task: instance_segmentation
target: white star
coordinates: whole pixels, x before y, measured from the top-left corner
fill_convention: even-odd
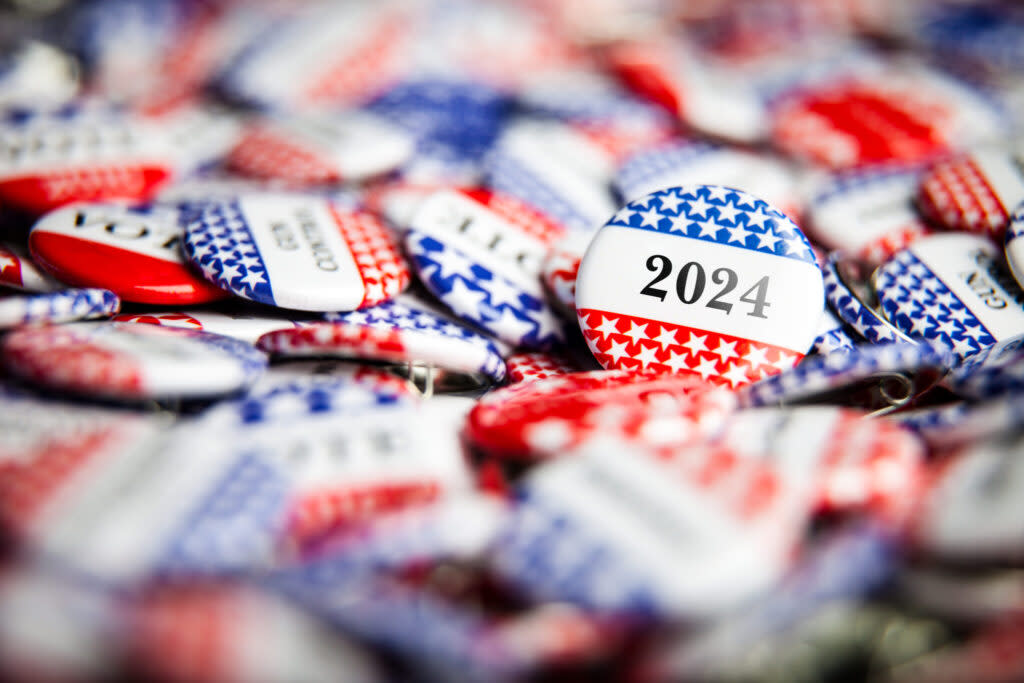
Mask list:
[[[976,351],[978,347],[974,346],[973,341],[968,338],[962,338],[957,340],[953,340],[953,349],[958,355],[962,356]]]
[[[522,306],[520,299],[521,291],[499,275],[495,275],[492,280],[484,283],[485,288],[490,295],[492,305],[497,306],[503,304],[510,305],[517,308]]]
[[[681,370],[690,370],[690,362],[685,354],[671,354],[667,360],[663,363],[675,372],[679,372]]]
[[[657,360],[655,347],[652,346],[648,347],[642,346],[640,351],[636,358],[640,362],[641,367],[645,368],[652,364],[659,363],[658,358]]]
[[[258,273],[253,270],[249,270],[246,275],[242,278],[242,282],[246,283],[250,288],[254,288],[258,284],[266,281],[262,274]]]
[[[501,311],[499,318],[490,321],[489,326],[498,331],[501,338],[517,342],[532,331],[534,325],[517,317],[510,308],[506,308]]]
[[[452,275],[460,275],[468,280],[473,278],[470,261],[463,256],[457,251],[453,249],[446,248],[438,252],[430,252],[426,254],[427,257],[437,262],[441,278],[446,278]]]
[[[674,192],[670,191],[661,196],[660,199],[661,207],[663,211],[672,212],[676,212],[679,210],[679,206],[683,200]]]
[[[729,237],[728,241],[731,242],[735,241],[743,245],[750,233],[741,226],[726,228],[729,233]]]
[[[561,340],[563,337],[563,332],[558,320],[547,308],[540,311],[526,311],[527,317],[535,323],[537,327],[537,339],[542,340],[551,337]]]
[[[712,208],[703,198],[698,196],[697,199],[689,203],[687,207],[687,213],[691,215],[698,215],[704,218],[707,218],[707,213],[710,208]]]
[[[627,342],[618,343],[614,342],[611,345],[609,350],[605,352],[608,355],[617,363],[624,357],[630,357],[626,349]]]
[[[718,207],[719,217],[718,219],[720,223],[723,222],[735,223],[736,218],[740,211],[736,206],[730,203],[727,203]]]
[[[936,328],[939,332],[947,335],[952,337],[957,331],[957,325],[952,321],[946,321],[941,323],[937,323]]]
[[[752,366],[763,365],[768,365],[769,363],[766,357],[766,349],[751,344],[747,353],[743,356],[743,360]]]
[[[221,277],[230,284],[235,279],[240,278],[241,273],[237,265],[226,266],[226,264],[221,272]]]
[[[671,224],[669,228],[669,232],[674,232],[687,233],[689,224],[692,222],[684,213],[680,213],[679,215],[671,219]]]
[[[628,225],[632,216],[637,212],[627,207],[624,207],[613,216],[610,222],[620,223]]]
[[[618,334],[619,332],[616,326],[617,319],[613,316],[609,316],[593,329],[603,336],[607,336],[613,334]]]
[[[986,334],[985,330],[980,325],[977,324],[973,325],[965,325],[963,333],[964,335],[973,339],[980,344],[980,338]]]
[[[346,323],[357,325],[361,325],[367,323],[367,318],[366,314],[360,311],[358,311],[345,315],[343,319]]]
[[[726,202],[729,194],[733,190],[720,186],[707,186],[707,193],[709,198],[717,201]]]
[[[16,267],[18,264],[18,259],[11,255],[7,255],[1,252],[0,253],[0,272],[4,271],[9,267]]]
[[[468,288],[463,278],[455,277],[452,282],[451,290],[445,297],[445,301],[456,313],[478,319],[481,313],[481,303],[487,298],[484,292]]]
[[[697,224],[700,230],[698,237],[702,237],[707,236],[716,239],[718,231],[722,228],[712,221],[698,221]]]
[[[732,388],[739,386],[748,382],[745,368],[739,364],[728,366],[727,370],[722,373],[722,377],[730,381]]]
[[[910,335],[924,335],[930,326],[935,323],[929,318],[920,316],[918,317],[912,317],[912,326],[910,331]]]
[[[705,342],[707,335],[702,336],[698,335],[691,331],[687,342],[683,344],[695,357],[702,351],[706,351],[708,350]]]
[[[704,359],[694,368],[692,368],[693,371],[701,375],[704,380],[709,379],[707,378],[718,374],[716,367],[716,362],[712,359]]]
[[[648,338],[647,331],[647,325],[639,325],[631,321],[629,330],[624,334],[632,339],[634,343],[638,342],[642,339]]]
[[[780,350],[779,355],[779,359],[772,364],[772,366],[780,370],[784,371],[793,367],[795,361],[795,357]]]
[[[764,228],[766,222],[771,218],[765,214],[761,208],[759,208],[755,211],[748,214],[748,226],[756,226]]]
[[[771,231],[766,231],[766,232],[758,234],[758,248],[764,248],[770,250],[774,250],[776,244],[781,238],[777,236]]]
[[[739,356],[735,349],[737,342],[732,342],[726,343],[724,339],[720,339],[718,347],[710,352],[712,352],[719,356],[723,362],[728,360],[734,357],[738,358]]]
[[[676,332],[663,324],[661,334],[653,338],[663,349],[671,345],[675,345],[678,343],[676,339]]]
[[[657,228],[662,217],[656,209],[648,209],[650,210],[639,212],[639,215],[642,217],[641,226],[649,226]]]

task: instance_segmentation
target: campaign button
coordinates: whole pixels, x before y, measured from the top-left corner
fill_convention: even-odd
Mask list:
[[[824,304],[822,275],[806,237],[789,218],[763,201],[741,191],[715,186],[662,189],[628,204],[598,232],[583,259],[577,279],[576,302],[579,322],[589,347],[603,367],[699,374],[703,379],[734,388],[794,366],[807,352],[815,339]]]
[[[907,336],[882,315],[875,293],[869,282],[869,273],[864,264],[839,252],[832,252],[823,267],[826,298],[831,309],[848,325],[865,340],[876,344],[895,341],[914,343],[914,340]]]
[[[335,356],[400,363],[424,363],[434,365],[443,370],[481,376],[492,382],[499,382],[505,377],[505,365],[495,344],[482,335],[460,324],[434,313],[411,297],[403,298],[353,312],[325,315],[326,321],[309,324],[297,329],[282,329],[264,334],[257,343],[257,347],[267,352],[282,356]]]
[[[125,301],[150,304],[196,304],[224,298],[226,293],[207,282],[187,264],[181,250],[182,227],[177,208],[160,206],[130,208],[114,204],[76,204],[47,213],[33,227],[29,237],[29,247],[34,258],[57,278],[74,286],[97,287],[111,290]]]
[[[964,85],[932,69],[902,65],[875,70],[852,71],[821,83],[793,89],[774,105],[772,116],[772,136],[776,144],[791,155],[835,168],[850,168],[889,162],[917,162],[930,160],[955,147],[1001,133],[1006,127],[1002,116],[992,104]]]
[[[1024,289],[1024,202],[1017,208],[1011,219],[1006,233],[1005,244],[1005,254],[1008,267],[1019,285]],[[2,275],[0,275],[0,282],[2,282]]]
[[[961,358],[1005,340],[1024,333],[1024,294],[1002,263],[996,248],[983,236],[960,233],[932,235],[918,241],[878,269],[874,277],[876,291],[885,316],[908,336],[938,341],[954,351]]]
[[[378,304],[395,296],[408,285],[410,276],[403,257],[387,229],[373,215],[325,198],[313,196],[263,194],[245,195],[233,200],[204,202],[184,210],[181,219],[185,225],[184,248],[187,257],[211,283],[242,298],[284,308],[308,311],[346,311]]]
[[[808,357],[794,368],[739,389],[740,402],[747,406],[764,406],[823,401],[861,407],[878,413],[891,411],[902,406],[934,386],[956,364],[952,355],[942,345],[894,343],[890,344],[861,344],[841,353]]]
[[[223,312],[216,310],[199,310],[191,309],[187,311],[166,311],[124,314],[115,317],[113,321],[148,324],[202,331],[237,339],[253,344],[263,335],[274,330],[297,328],[314,321],[295,315],[280,314],[274,315],[272,311],[248,311],[236,309],[227,309]]]
[[[413,154],[414,141],[408,134],[382,118],[355,110],[296,117],[281,116],[252,124],[228,155],[227,163],[241,173],[266,178],[277,178],[300,184],[314,184],[359,181],[394,170]]]
[[[500,192],[517,197],[552,217],[571,230],[592,234],[615,212],[617,206],[606,186],[613,173],[613,160],[605,151],[567,125],[555,122],[523,120],[506,127],[487,160],[486,178],[488,186]]]
[[[0,285],[23,291],[34,292],[50,292],[60,289],[64,286],[55,280],[37,266],[21,248],[11,244],[0,243]]]
[[[164,131],[139,119],[96,108],[68,108],[55,113],[35,114],[22,119],[0,123],[0,198],[6,206],[37,215],[72,202],[118,199],[139,201],[147,199],[174,174],[173,150]]]
[[[818,333],[812,344],[812,351],[817,354],[826,355],[839,351],[847,351],[853,348],[855,343],[848,333],[842,321],[837,318],[830,308],[826,307],[819,322]]]
[[[1012,213],[1020,202],[1024,201],[1024,145],[1018,143],[1003,147],[984,147],[963,155],[934,163],[922,177],[917,198],[922,211],[939,224],[951,229],[991,236],[997,239],[1002,239]]]
[[[607,439],[641,445],[651,449],[693,442],[714,434],[736,405],[732,393],[695,377],[633,372],[599,370],[564,374],[517,384],[488,393],[479,400],[467,418],[466,435],[472,444],[486,453],[503,459],[532,461],[565,456],[593,440]]]
[[[1021,511],[1024,499],[1020,492],[1024,484],[1024,461],[1019,457],[1024,442],[1019,434],[1003,439],[989,439],[964,446],[938,467],[928,489],[925,493],[911,528],[915,544],[930,555],[945,559],[983,563],[998,562],[1018,557],[1022,549],[1021,539],[1024,535]]]
[[[782,161],[765,155],[730,147],[697,141],[685,141],[665,144],[638,152],[626,160],[616,171],[614,184],[621,197],[627,200],[637,199],[662,188],[687,186],[699,184],[723,186],[742,190],[779,208],[791,217],[797,216],[798,202],[796,179],[793,173]]]
[[[835,406],[803,406],[794,408],[763,408],[735,412],[714,443],[714,447],[742,458],[752,458],[772,465],[784,473],[792,481],[802,482],[810,490],[814,506],[820,510],[848,510],[868,507],[875,512],[905,517],[922,481],[926,451],[922,442],[913,432],[897,424],[868,418],[863,412]]]
[[[584,366],[568,356],[546,352],[517,352],[505,358],[509,384],[514,384],[548,378],[576,372],[588,371],[594,368]]]
[[[197,398],[229,394],[244,388],[257,379],[266,369],[267,361],[263,354],[244,342],[208,333],[128,323],[71,323],[59,326],[27,327],[16,330],[3,339],[2,350],[4,366],[14,375],[53,389],[70,391],[87,396],[132,400],[145,399]]]
[[[472,191],[440,191],[420,205],[404,242],[425,287],[459,317],[484,329],[503,341],[532,348],[546,348],[562,343],[564,339],[561,321],[546,299],[539,276],[548,248],[565,230],[516,198],[485,190]]]
[[[918,213],[913,203],[922,172],[919,167],[900,165],[887,165],[877,169],[872,168],[840,173],[828,179],[810,201],[807,212],[810,225],[808,229],[815,239],[830,250],[840,250],[869,265],[879,265],[917,239],[931,233],[931,229]]]
[[[30,323],[58,323],[113,315],[120,310],[120,300],[113,292],[101,289],[71,289],[40,294],[0,296],[0,330]]]
[[[1024,334],[1004,341],[965,357],[961,364],[947,380],[946,385],[954,392],[969,399],[982,400],[1010,394],[1017,395],[1024,393]]]

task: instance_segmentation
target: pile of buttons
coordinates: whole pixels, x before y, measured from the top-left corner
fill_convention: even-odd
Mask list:
[[[1024,11],[1012,0],[716,0],[697,2],[626,0],[369,0],[363,1],[61,0],[0,3],[0,680],[225,682],[608,680],[659,681],[1021,681],[1024,673]]]

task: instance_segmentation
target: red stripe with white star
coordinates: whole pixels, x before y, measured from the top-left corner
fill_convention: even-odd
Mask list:
[[[596,309],[578,309],[578,316],[585,339],[596,359],[607,369],[639,370],[684,374],[696,374],[717,385],[736,388],[793,367],[805,355],[790,349],[696,328]]]
[[[346,211],[332,204],[329,208],[343,238],[348,245],[364,284],[364,296],[357,309],[375,305],[391,299],[409,286],[411,276],[408,266],[393,235],[374,215],[361,211]]]

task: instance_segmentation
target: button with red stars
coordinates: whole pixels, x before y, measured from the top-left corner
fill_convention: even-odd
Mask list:
[[[203,332],[129,323],[79,322],[56,326],[23,327],[6,336],[0,349],[4,366],[14,375],[52,389],[111,399],[132,400],[197,398],[226,395],[243,389],[256,380],[266,369],[267,357],[245,342]]]
[[[466,433],[471,444],[494,457],[510,460],[540,460],[560,456],[599,440],[632,443],[650,448],[678,447],[713,435],[736,406],[735,396],[731,392],[703,381],[699,377],[598,370],[565,374],[518,384],[484,395],[469,414]]]
[[[293,312],[281,312],[241,309],[236,308],[232,310],[197,310],[157,311],[141,313],[122,314],[113,319],[117,322],[124,322],[148,324],[177,328],[204,331],[237,339],[253,344],[263,335],[274,330],[299,328],[314,321],[311,316],[303,317]]]
[[[579,323],[592,353],[605,368],[694,373],[714,383],[734,388],[793,367],[811,347],[823,310],[824,292],[821,272],[806,237],[790,219],[767,203],[744,192],[717,186],[662,189],[627,204],[599,231],[583,259],[577,279],[576,303]]]
[[[966,154],[934,163],[922,177],[917,198],[922,211],[937,223],[948,228],[988,235],[998,239],[1003,236],[1015,208],[1024,198],[1024,143],[1017,143],[1014,149],[986,147],[977,149]]]
[[[184,250],[188,258],[211,283],[242,298],[279,307],[307,311],[347,311],[379,304],[395,296],[407,286],[411,275],[389,230],[371,214],[322,197],[279,194],[260,194],[198,204],[183,212],[182,221],[185,225]]]
[[[40,214],[68,203],[79,201],[101,201],[111,199],[146,200],[174,174],[174,152],[165,129],[148,122],[98,107],[84,108],[70,107],[55,113],[36,114],[0,122],[0,199],[7,206],[32,214]]]
[[[357,181],[394,170],[413,155],[414,142],[411,136],[385,120],[368,113],[349,111],[329,114],[320,113],[302,117],[270,119],[256,124],[248,129],[231,152],[228,159],[230,165],[243,173],[266,178],[278,178],[301,184],[329,183]]]
[[[131,208],[114,204],[76,204],[47,213],[33,227],[29,237],[29,247],[35,259],[61,281],[77,286],[103,288],[114,292],[124,301],[149,304],[196,304],[224,298],[226,293],[207,282],[187,264],[181,251],[182,230],[178,210],[171,207],[145,207]]]

